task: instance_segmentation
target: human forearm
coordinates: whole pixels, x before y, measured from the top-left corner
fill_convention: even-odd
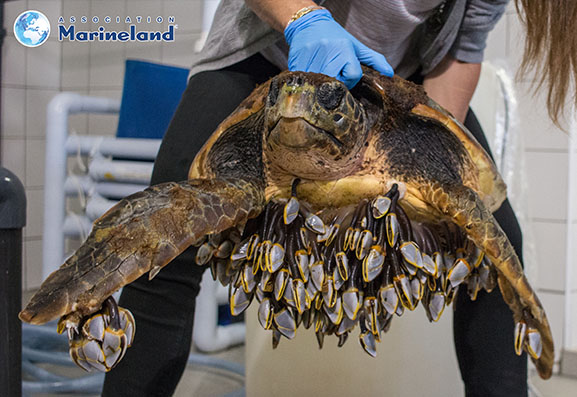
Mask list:
[[[281,0],[245,0],[246,4],[264,21],[268,23],[272,27],[279,32],[283,32],[288,22],[296,12],[305,7],[317,5],[311,0],[295,0],[291,1]]]
[[[425,77],[423,85],[429,96],[453,114],[459,121],[463,122],[466,116],[470,101],[477,85],[481,69],[481,64],[477,63],[468,63],[460,62],[448,55],[434,70]]]

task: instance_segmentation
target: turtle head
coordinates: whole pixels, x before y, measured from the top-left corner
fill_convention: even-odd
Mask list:
[[[297,176],[327,179],[331,179],[336,176],[343,177],[343,169],[352,169],[351,165],[358,161],[367,136],[368,129],[365,122],[365,113],[361,104],[353,97],[344,84],[337,80],[321,74],[297,72],[284,72],[271,80],[266,101],[265,120],[265,143],[268,147],[272,161],[278,160],[278,165]]]

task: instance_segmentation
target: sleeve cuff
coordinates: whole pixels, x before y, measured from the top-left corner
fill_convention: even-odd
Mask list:
[[[487,38],[489,33],[488,31],[473,31],[465,32],[461,31],[459,35],[458,35],[449,52],[450,55],[459,61],[470,63],[480,63],[483,61]]]

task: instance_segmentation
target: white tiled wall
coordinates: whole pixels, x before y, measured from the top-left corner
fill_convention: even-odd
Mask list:
[[[526,226],[531,228],[525,236],[532,236],[532,241],[526,239],[524,244],[533,244],[535,258],[531,258],[538,269],[532,269],[533,283],[547,312],[554,336],[556,349],[556,360],[559,360],[563,342],[565,314],[565,293],[567,234],[569,135],[554,126],[548,117],[544,94],[533,95],[532,84],[535,78],[534,73],[518,76],[515,87],[518,106],[519,126],[523,140],[526,171],[529,183],[527,197],[530,223]],[[490,36],[486,55],[488,59],[499,65],[507,67],[510,72],[516,73],[521,60],[524,44],[523,31],[514,7],[510,5],[506,14]]]
[[[128,56],[187,67],[190,63],[194,45],[200,34],[202,7],[200,0],[20,0],[6,3],[5,27],[8,33],[3,48],[1,130],[1,161],[21,178],[26,187],[28,198],[28,224],[25,234],[25,254],[24,287],[31,288],[38,286],[40,281],[43,175],[43,152],[45,144],[45,109],[48,102],[56,93],[66,90],[87,94],[120,98],[123,79],[124,61]],[[515,85],[518,93],[520,122],[524,140],[526,161],[529,178],[529,206],[538,266],[536,281],[539,293],[547,309],[556,339],[556,345],[560,347],[563,325],[564,299],[565,227],[567,220],[567,135],[554,127],[547,117],[543,96],[532,97],[528,94],[533,75],[521,76],[521,81]],[[17,14],[26,9],[37,9],[45,13],[53,22],[58,16],[83,15],[175,15],[178,25],[176,42],[162,45],[99,43],[59,43],[53,36],[47,44],[35,49],[27,49],[17,43],[12,34],[12,24]],[[513,6],[507,12],[490,36],[486,56],[497,64],[507,64],[514,73],[520,61],[523,47],[523,34]],[[115,117],[94,115],[73,116],[70,121],[71,129],[80,134],[114,134],[117,121]]]
[[[565,329],[566,335],[566,349],[571,351],[577,353],[577,141],[573,141],[569,151],[574,155],[570,159],[570,177],[573,183],[570,184],[569,203],[570,201],[568,232],[569,236],[568,241],[568,263],[572,266],[567,269],[569,273],[566,278],[569,285],[570,285],[566,302],[569,306],[566,308],[567,322]],[[573,139],[577,139],[577,118],[576,116],[572,135]],[[568,369],[572,374],[577,374],[577,368]]]
[[[195,43],[200,36],[203,6],[200,0],[18,0],[5,3],[4,26],[7,32],[2,51],[2,93],[0,159],[3,165],[13,171],[24,183],[28,199],[27,224],[24,233],[24,249],[23,288],[36,288],[41,282],[41,268],[45,137],[47,103],[60,91],[73,91],[81,94],[121,98],[125,58],[136,58],[185,67],[189,67]],[[59,16],[107,16],[175,16],[178,26],[175,42],[162,44],[98,43],[59,42],[54,34],[40,47],[29,49],[19,44],[13,36],[12,25],[17,15],[30,8],[43,12],[55,26]],[[117,117],[108,115],[77,115],[70,118],[70,130],[79,134],[112,135],[116,132]]]

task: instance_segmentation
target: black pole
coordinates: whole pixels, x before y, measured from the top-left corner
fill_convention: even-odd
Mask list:
[[[2,72],[2,55],[3,51],[2,50],[4,42],[4,38],[6,37],[6,29],[4,29],[4,14],[5,0],[0,0],[0,109],[2,106],[1,98],[2,88],[2,78],[1,80]],[[0,131],[0,138],[2,138],[3,131]],[[0,161],[2,160],[0,157]]]
[[[22,232],[26,219],[26,199],[23,185],[13,173],[0,166],[0,396],[21,396],[21,383],[22,379],[21,370],[21,324],[18,318],[18,314],[21,308],[22,256]]]

